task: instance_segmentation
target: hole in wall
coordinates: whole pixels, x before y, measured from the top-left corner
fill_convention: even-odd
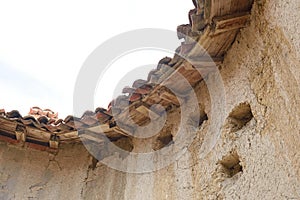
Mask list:
[[[208,116],[206,112],[205,111],[205,107],[204,105],[199,103],[199,113],[197,113],[191,114],[191,120],[194,122],[198,121],[199,122],[198,126],[201,127],[201,125],[202,125],[204,121],[208,120]]]
[[[204,121],[208,120],[208,117],[206,113],[204,112],[202,116],[200,116],[199,124],[199,128],[203,123]]]
[[[124,151],[131,152],[133,149],[133,144],[131,138],[127,137],[122,137],[114,141],[111,142],[115,143],[113,144],[120,148],[124,150]]]
[[[222,168],[223,173],[224,173],[230,178],[239,173],[239,172],[243,172],[243,168],[240,163],[240,159],[239,156],[236,151],[232,151],[227,155],[223,157],[221,161],[219,161],[219,165],[220,163]]]
[[[200,115],[199,124],[199,128],[203,123],[204,121],[208,120],[208,116],[206,112],[205,111],[205,106],[203,104],[199,104]]]
[[[253,118],[253,116],[250,105],[249,103],[240,103],[238,106],[233,109],[226,121],[226,125],[229,129],[230,127],[230,131],[237,131],[241,129]]]
[[[155,150],[155,151],[163,148],[173,144],[174,143],[173,138],[173,134],[172,136],[171,132],[166,132],[168,133],[164,134],[158,136],[156,141],[153,145],[153,150]]]
[[[174,143],[173,141],[173,137],[172,134],[170,134],[163,136],[159,136],[158,139],[164,146],[168,146]]]

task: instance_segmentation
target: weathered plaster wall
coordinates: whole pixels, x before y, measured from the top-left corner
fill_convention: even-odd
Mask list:
[[[241,31],[232,47],[227,54],[220,70],[226,94],[226,102],[224,110],[224,117],[217,119],[211,117],[212,113],[208,91],[204,83],[199,84],[196,90],[200,103],[209,118],[202,124],[195,140],[186,153],[180,159],[168,167],[153,173],[141,174],[128,174],[111,169],[99,163],[94,170],[89,167],[91,160],[85,149],[81,145],[64,146],[57,155],[31,150],[26,150],[0,143],[0,199],[300,199],[300,125],[299,121],[300,113],[300,31],[300,2],[296,0],[283,1],[279,0],[256,0],[253,6],[251,22],[249,26]],[[205,136],[213,135],[217,130],[207,131],[210,124],[222,124],[221,134],[213,150],[202,159],[200,150]],[[214,75],[210,75],[207,82],[214,81]]]
[[[44,152],[30,148],[24,150],[24,148],[6,144],[2,142],[0,144],[0,200],[6,200],[15,199],[19,200],[28,199],[80,199],[82,194],[82,189],[86,181],[90,161],[89,154],[82,145],[69,145],[62,147],[62,151],[57,154],[55,154]]]
[[[300,157],[299,153],[300,139],[299,129],[300,79],[300,50],[299,25],[300,13],[300,1],[274,1],[256,1],[253,7],[250,27],[243,29],[225,58],[221,73],[226,94],[226,102],[224,118],[219,121],[211,117],[211,108],[208,91],[204,84],[200,84],[196,90],[199,97],[199,102],[203,105],[208,116],[208,120],[203,123],[195,141],[190,147],[188,153],[175,163],[167,168],[151,174],[138,175],[130,174],[126,176],[126,187],[121,184],[115,186],[116,192],[121,185],[125,188],[124,196],[114,198],[129,199],[300,199]],[[215,148],[202,160],[200,151],[204,136],[211,133],[207,132],[209,124],[217,124],[223,123],[220,137],[217,141]],[[94,171],[93,177],[96,178],[89,184],[95,184],[100,188],[102,183],[100,178],[106,168],[102,166]],[[243,119],[248,117],[250,107],[253,118],[243,126]],[[123,173],[114,172],[108,176],[121,176]],[[213,75],[208,78],[208,82],[215,80]],[[239,164],[243,169],[235,169]],[[86,192],[86,197],[91,198],[90,194]],[[233,177],[234,171],[238,172]],[[229,169],[231,164],[233,169]]]

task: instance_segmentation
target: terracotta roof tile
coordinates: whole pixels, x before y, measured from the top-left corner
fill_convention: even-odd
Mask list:
[[[5,109],[0,109],[0,115],[4,115],[5,113]]]
[[[97,124],[98,122],[96,115],[94,114],[95,115],[90,116],[92,115],[84,115],[81,119],[80,121],[85,124],[89,126],[91,126]]]
[[[47,124],[49,120],[46,116],[40,116],[40,118],[39,116],[37,120],[42,124],[43,122],[43,124]]]
[[[131,93],[129,100],[131,101],[129,102],[134,102],[139,100],[142,99],[142,95],[137,93],[133,93],[132,95]]]
[[[158,63],[158,65],[166,64],[164,65],[166,65],[171,62],[172,58],[168,57],[165,57],[161,59]]]
[[[58,125],[64,121],[61,119],[59,119],[55,121],[54,124],[54,125]]]
[[[125,93],[131,94],[135,92],[135,89],[127,86],[123,88],[122,93],[127,94]]]
[[[22,118],[21,114],[18,112],[20,111],[14,110],[11,111],[6,113],[6,117],[11,118],[11,119],[14,118]]]
[[[93,116],[96,114],[92,111],[88,110],[84,112],[81,118],[85,117],[86,116]]]

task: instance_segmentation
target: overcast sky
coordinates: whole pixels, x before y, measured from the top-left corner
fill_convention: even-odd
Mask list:
[[[26,115],[32,106],[38,106],[51,109],[59,112],[59,116],[63,118],[67,115],[72,113],[74,84],[80,68],[87,57],[93,50],[103,42],[114,36],[123,32],[141,28],[161,28],[176,31],[177,25],[188,23],[188,11],[193,8],[192,1],[180,0],[154,0],[150,1],[140,0],[126,0],[70,1],[54,0],[50,1],[34,0],[0,0],[0,88],[1,92],[0,103],[0,108],[4,108],[8,111],[14,109],[20,110],[22,115]],[[123,76],[135,66],[154,64],[161,58],[169,54],[163,52],[142,52],[122,59],[115,63],[115,71],[110,72],[102,83],[108,89],[102,89],[95,94],[95,106],[106,107],[112,97],[113,85]],[[137,74],[137,78],[146,78],[147,74]]]

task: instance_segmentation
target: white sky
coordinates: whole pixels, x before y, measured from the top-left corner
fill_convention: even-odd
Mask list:
[[[37,0],[0,0],[0,88],[1,92],[0,103],[0,108],[4,108],[8,111],[14,109],[20,110],[22,115],[26,115],[32,106],[38,106],[58,111],[61,118],[73,113],[73,93],[75,80],[82,64],[90,53],[104,41],[120,33],[140,28],[161,28],[175,31],[178,24],[188,23],[188,11],[193,8],[192,0],[154,0],[150,1],[140,0],[101,0],[96,1],[88,0],[84,1],[58,0],[47,1]],[[130,66],[139,66],[157,63],[162,57],[169,55],[164,52],[141,52],[137,55],[131,55],[116,62],[114,68],[113,76],[104,78],[106,82],[102,83],[107,89],[102,89],[95,94],[95,107],[99,106],[106,107],[113,95],[109,92],[114,91],[114,84],[130,70]],[[146,78],[147,74],[138,73],[136,78]],[[134,79],[125,85],[131,85]]]

